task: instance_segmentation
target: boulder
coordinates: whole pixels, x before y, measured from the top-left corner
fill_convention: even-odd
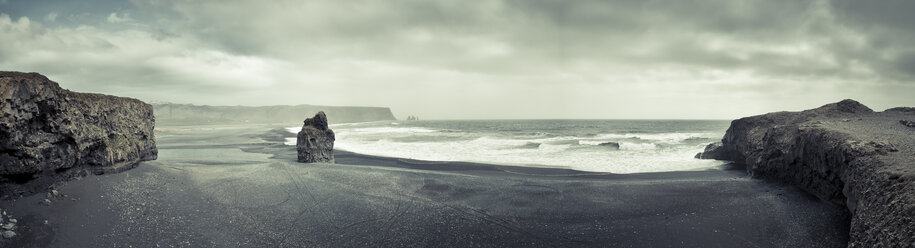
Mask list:
[[[915,160],[911,159],[915,151],[915,133],[909,128],[899,124],[899,119],[913,119],[915,113],[905,108],[896,108],[891,111],[877,112],[853,100],[844,100],[814,109],[798,112],[779,112],[743,118],[733,121],[723,138],[720,146],[710,145],[699,157],[704,158],[730,160],[746,165],[749,174],[756,178],[774,179],[794,185],[826,201],[846,207],[852,215],[849,247],[899,247],[915,245],[915,202]]]
[[[709,144],[705,147],[704,151],[699,153],[695,155],[695,158],[700,159],[715,159],[733,161],[742,159],[741,155],[731,152],[725,148],[721,142],[717,142]]]
[[[701,159],[707,159],[714,158],[723,160],[727,160],[721,158],[725,157],[718,154],[720,153],[724,150],[721,142],[716,142],[714,143],[708,144],[703,151],[704,152],[697,153],[694,157],[694,158]]]
[[[153,131],[155,122],[152,106],[135,99],[96,94],[72,92],[62,88],[57,83],[38,73],[0,72],[0,188],[15,184],[25,184],[35,179],[71,175],[76,171],[87,171],[98,174],[132,168],[141,161],[157,159],[157,150]]]
[[[303,127],[297,136],[297,144],[298,162],[308,163],[317,162],[327,162],[334,163],[333,146],[335,139],[334,132],[328,128],[328,122],[325,113],[322,111],[317,113],[314,117],[305,119]]]

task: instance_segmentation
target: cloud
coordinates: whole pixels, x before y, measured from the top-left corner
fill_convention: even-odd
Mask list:
[[[55,22],[57,20],[58,14],[55,12],[51,12],[45,16],[45,20],[49,22]]]
[[[109,14],[106,20],[110,23],[122,23],[132,21],[132,20],[127,13],[124,14],[119,16],[118,13],[114,12],[114,13]]]
[[[284,62],[266,58],[231,54],[206,47],[192,37],[182,36],[162,36],[158,32],[133,29],[111,30],[90,26],[49,29],[25,17],[13,21],[7,14],[0,14],[0,30],[5,34],[0,37],[0,42],[7,45],[0,47],[0,67],[6,70],[37,71],[46,74],[66,87],[74,90],[124,95],[159,101],[187,102],[236,105],[250,93],[262,94],[261,99],[271,99],[267,95],[271,92],[284,90],[280,88],[269,88],[278,83],[296,82],[302,84],[302,80],[315,77],[301,74]],[[321,97],[314,97],[318,100],[328,100]]]
[[[299,4],[291,2],[268,5],[249,2],[226,6],[212,1],[173,2],[171,8],[189,17],[189,21],[176,25],[185,33],[198,29],[202,40],[212,41],[216,47],[235,53],[276,57],[293,60],[326,56],[363,57],[419,66],[433,66],[483,74],[515,73],[526,68],[535,72],[559,68],[563,70],[577,61],[615,65],[633,63],[654,67],[715,68],[725,66],[757,71],[763,74],[782,73],[786,76],[815,74],[832,75],[849,71],[851,56],[830,49],[837,44],[849,44],[860,35],[853,30],[845,30],[833,23],[828,4],[805,1],[772,4],[766,1],[678,1],[674,3],[647,1],[483,1],[468,7],[459,1],[359,1],[355,3],[339,3],[335,1],[315,1]],[[235,19],[239,16],[251,17],[242,22]]]
[[[71,84],[75,89],[136,96],[150,100],[237,105],[291,104],[380,105],[430,117],[499,118],[510,112],[516,118],[550,117],[613,118],[730,118],[765,111],[811,107],[844,98],[856,98],[877,108],[915,104],[906,93],[912,93],[915,80],[915,31],[905,2],[893,1],[866,3],[845,0],[767,1],[697,0],[672,1],[602,0],[559,1],[537,0],[480,0],[470,4],[457,0],[349,1],[280,1],[269,4],[257,1],[199,1],[136,0],[115,9],[96,7],[95,11],[72,13],[43,9],[41,13],[60,13],[60,18],[16,19],[0,15],[1,41],[8,46],[0,47],[0,67],[44,72]],[[304,92],[322,92],[303,98]],[[98,1],[97,6],[111,6]]]

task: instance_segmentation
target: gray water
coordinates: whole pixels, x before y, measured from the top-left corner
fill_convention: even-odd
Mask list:
[[[364,154],[436,161],[466,161],[512,165],[566,168],[587,171],[627,173],[707,169],[721,165],[720,161],[694,159],[694,155],[702,150],[706,144],[720,140],[730,121],[706,120],[449,120],[445,121],[405,121],[340,124],[332,126],[337,135],[336,148]],[[618,143],[620,148],[603,144],[609,142]],[[289,129],[294,133],[299,127]],[[294,145],[294,138],[287,143]]]

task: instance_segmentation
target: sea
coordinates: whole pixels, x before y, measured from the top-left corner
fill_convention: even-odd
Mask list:
[[[702,151],[707,144],[720,140],[729,125],[729,121],[719,120],[430,120],[426,121],[392,121],[338,124],[330,125],[336,134],[335,149],[370,155],[434,161],[459,161],[521,166],[565,168],[583,171],[619,173],[633,173],[713,169],[721,166],[723,161],[694,159],[695,154]],[[295,138],[287,138],[286,145],[295,145]],[[289,132],[296,133],[302,127],[290,127]]]

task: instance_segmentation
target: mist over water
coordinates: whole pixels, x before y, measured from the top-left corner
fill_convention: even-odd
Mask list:
[[[722,136],[728,125],[726,121],[658,120],[462,120],[458,121],[407,121],[362,123],[333,125],[336,136],[335,148],[364,154],[425,160],[479,162],[512,165],[554,167],[588,171],[622,173],[630,173],[706,169],[721,165],[719,161],[694,159],[694,155],[702,150],[706,144],[714,142]],[[287,144],[295,146],[295,138],[289,138]],[[608,142],[618,143],[619,148],[609,144]],[[289,132],[297,132],[299,128],[294,127]]]

